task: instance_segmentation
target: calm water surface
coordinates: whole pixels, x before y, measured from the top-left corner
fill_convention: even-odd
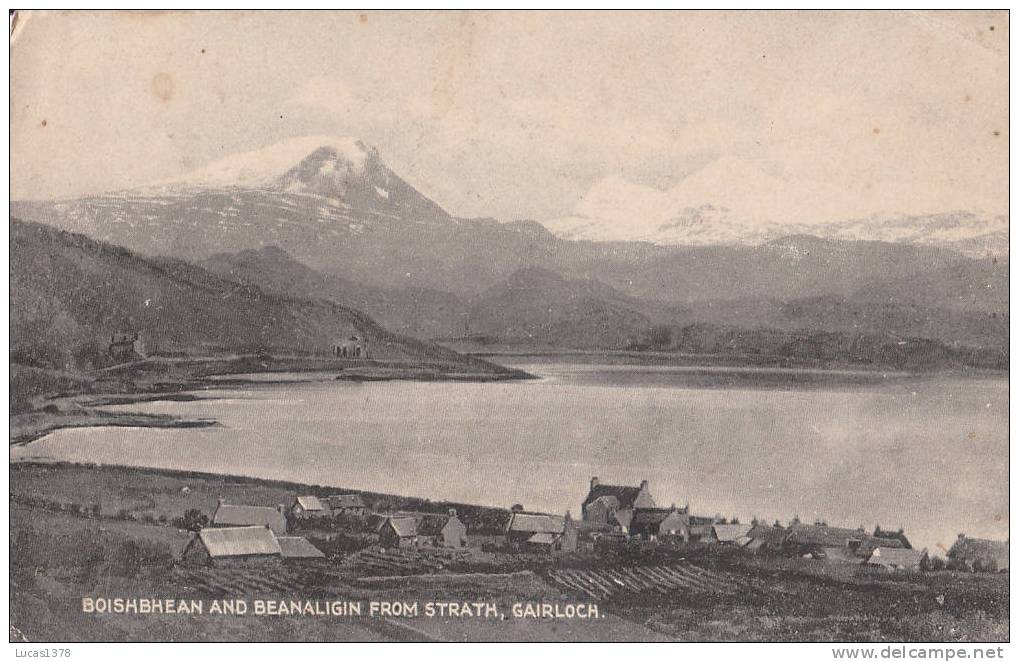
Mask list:
[[[542,379],[509,383],[338,382],[332,381],[256,385],[197,393],[201,400],[112,406],[108,409],[217,419],[223,427],[199,429],[98,428],[61,430],[11,452],[12,459],[44,458],[232,473],[476,503],[577,513],[592,474],[607,482],[634,484],[647,477],[658,505],[689,503],[694,513],[787,520],[794,515],[849,526],[904,527],[916,545],[950,545],[957,533],[1005,539],[1008,535],[1008,378],[915,378],[875,374],[786,373],[778,371],[516,363]]]

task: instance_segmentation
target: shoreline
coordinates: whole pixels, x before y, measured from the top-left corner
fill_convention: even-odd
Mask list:
[[[102,407],[154,402],[188,402],[203,399],[192,393],[240,387],[276,386],[314,381],[337,381],[498,382],[537,379],[522,370],[491,364],[492,371],[478,370],[476,366],[441,363],[407,363],[367,360],[355,361],[328,359],[317,357],[276,357],[243,355],[241,356],[174,359],[162,357],[108,367],[87,376],[80,387],[68,391],[37,395],[32,410],[11,414],[9,425],[9,448],[25,446],[57,430],[94,427],[183,428],[215,427],[220,423],[211,419],[186,419],[168,415],[103,411]],[[320,380],[298,379],[258,380],[246,376],[264,374],[322,375]]]
[[[28,458],[20,460],[10,460],[10,471],[40,468],[70,471],[100,471],[155,476],[177,480],[194,480],[215,481],[235,486],[243,485],[312,494],[331,492],[356,493],[372,501],[385,499],[396,500],[412,505],[419,510],[437,512],[446,512],[448,506],[471,509],[484,512],[508,515],[511,511],[506,507],[452,501],[421,496],[404,495],[358,489],[340,485],[331,485],[267,478],[242,474],[220,473],[206,471],[139,466],[120,464],[81,462],[35,458]]]
[[[444,346],[468,356],[483,359],[536,359],[535,363],[554,362],[568,362],[580,364],[599,363],[644,366],[679,367],[709,370],[726,369],[737,371],[772,371],[861,374],[886,374],[900,376],[929,376],[946,375],[959,377],[978,376],[1007,376],[1010,370],[954,364],[911,368],[878,363],[857,363],[838,361],[824,361],[792,358],[779,355],[747,355],[701,354],[643,350],[601,350],[597,349],[521,348],[510,346],[496,346],[489,348],[444,342]]]

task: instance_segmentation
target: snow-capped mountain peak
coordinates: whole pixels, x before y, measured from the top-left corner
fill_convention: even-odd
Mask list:
[[[196,186],[222,187],[235,186],[256,188],[275,187],[280,184],[291,185],[320,177],[334,177],[340,174],[359,174],[370,159],[379,157],[377,151],[356,138],[325,136],[302,136],[254,150],[233,154],[213,162],[168,183]]]

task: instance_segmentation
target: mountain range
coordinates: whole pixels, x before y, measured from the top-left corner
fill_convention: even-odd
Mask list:
[[[606,177],[595,182],[570,215],[548,221],[547,227],[562,238],[602,241],[640,240],[662,245],[760,244],[791,234],[808,234],[828,239],[867,240],[944,246],[973,257],[1000,256],[1008,254],[1008,215],[971,210],[918,214],[906,214],[861,208],[860,196],[817,182],[791,181],[769,174],[756,165],[737,158],[721,158],[686,176],[672,189],[663,190],[626,181],[619,177]],[[939,192],[930,191],[932,201]],[[854,215],[847,216],[847,210],[856,210]],[[928,201],[916,201],[914,192],[913,205]]]
[[[65,200],[13,202],[14,216],[78,232],[135,251],[145,259],[186,261],[217,277],[279,297],[319,301],[361,312],[395,333],[426,339],[477,337],[491,343],[614,349],[660,346],[678,330],[700,325],[726,333],[736,330],[867,336],[895,344],[918,338],[950,346],[1007,354],[1008,300],[1007,222],[963,213],[830,223],[822,236],[804,233],[745,236],[724,229],[735,221],[723,206],[702,207],[676,226],[712,228],[700,241],[597,241],[566,236],[603,237],[593,230],[551,232],[538,222],[459,218],[451,215],[387,167],[376,150],[357,140],[313,137],[294,140],[251,153],[228,157],[178,180],[140,189]],[[782,225],[811,232],[819,226]]]

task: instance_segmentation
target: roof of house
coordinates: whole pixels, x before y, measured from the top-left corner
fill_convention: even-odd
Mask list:
[[[324,554],[304,537],[290,536],[276,538],[278,542],[283,558],[325,558]]]
[[[713,528],[717,539],[721,542],[732,542],[747,535],[753,527],[749,524],[715,524]]]
[[[689,527],[689,534],[699,536],[714,535],[714,527],[710,524],[691,524]]]
[[[919,566],[923,558],[927,553],[926,549],[920,550],[891,547],[877,547],[872,552],[867,562],[868,564],[895,567],[911,568]]]
[[[309,495],[307,496],[298,496],[296,499],[296,503],[302,507],[306,511],[322,511],[327,510],[318,497]]]
[[[328,497],[327,500],[330,506],[335,509],[354,508],[365,508],[366,506],[360,494],[344,494],[342,495],[333,495]]]
[[[528,543],[537,544],[545,544],[549,545],[554,544],[556,536],[551,533],[534,533],[527,541]]]
[[[443,529],[452,517],[448,514],[436,513],[404,512],[400,512],[397,516],[404,517],[410,517],[416,520],[416,530],[418,535],[433,536],[440,535]]]
[[[907,537],[902,529],[895,531],[879,529],[881,528],[876,526],[873,537],[885,540],[894,540],[899,542],[899,546],[907,548],[910,548],[911,546]]]
[[[286,532],[286,521],[282,513],[275,508],[259,506],[220,504],[214,514],[212,521],[213,526],[261,526],[268,527],[274,531],[281,532]]]
[[[514,532],[548,533],[557,534],[562,533],[565,528],[565,519],[561,516],[538,513],[513,512],[507,525],[507,531]]]
[[[757,525],[752,527],[746,535],[753,540],[759,540],[766,544],[781,545],[784,541],[789,532],[786,528],[764,525]]]
[[[847,546],[849,542],[855,540],[861,542],[869,537],[865,532],[859,530],[817,525],[798,525],[789,527],[787,541],[793,544],[831,547]]]
[[[608,496],[614,497],[618,502],[618,508],[625,509],[632,507],[640,492],[640,487],[622,486],[602,484],[592,486],[587,497],[583,503],[586,506],[595,500],[601,497]]]
[[[1009,543],[1005,542],[979,538],[959,537],[948,552],[948,558],[987,561],[994,560],[1000,568],[1008,568]]]
[[[585,504],[585,506],[589,507],[594,504],[604,504],[610,510],[620,510],[620,504],[619,500],[616,496],[608,495],[604,495],[596,498]]]
[[[417,526],[415,518],[407,516],[408,517],[388,517],[382,525],[390,524],[399,537],[413,537],[417,535]]]
[[[217,528],[204,528],[197,534],[211,557],[225,557],[263,555],[281,555],[281,547],[272,531],[264,526],[247,526],[245,527]]]
[[[686,509],[656,508],[642,509],[635,510],[629,526],[630,532],[638,535],[647,533],[656,534],[659,532],[661,526],[669,517],[674,515],[681,519],[682,522],[688,523],[689,519],[688,513]]]
[[[901,538],[880,538],[872,536],[867,536],[861,543],[857,551],[860,555],[869,556],[876,548],[897,548],[901,549],[906,547]]]
[[[769,543],[761,538],[754,538],[746,537],[738,540],[739,544],[743,545],[745,549],[752,551],[757,551]]]

